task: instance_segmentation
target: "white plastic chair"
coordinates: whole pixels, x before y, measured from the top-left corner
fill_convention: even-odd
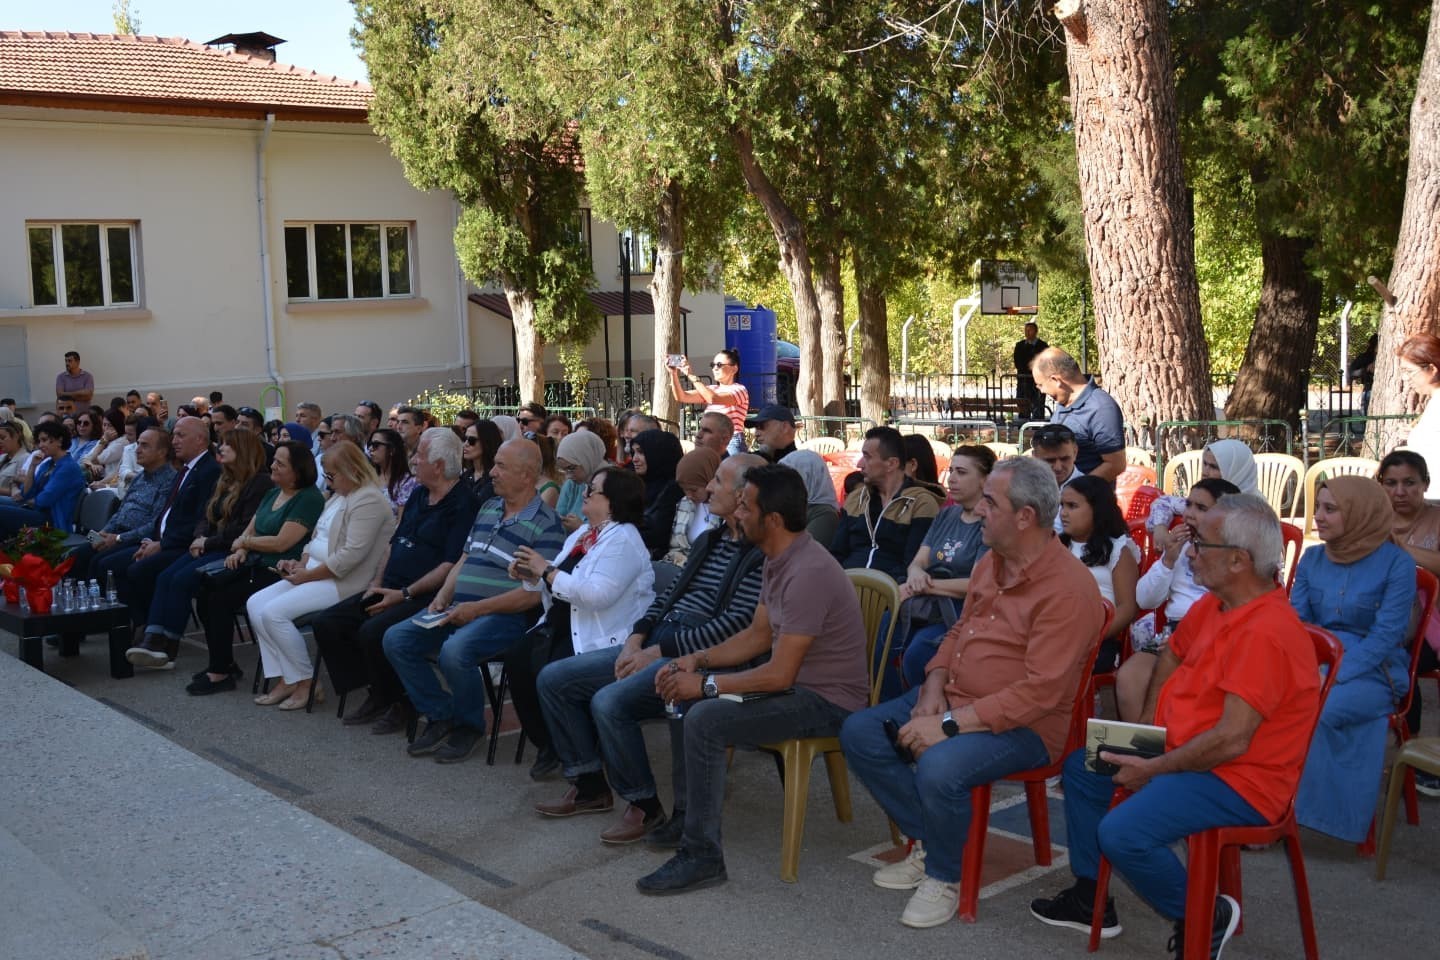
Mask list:
[[[1177,454],[1166,461],[1163,480],[1163,489],[1166,494],[1184,495],[1192,484],[1200,479],[1203,460],[1203,450],[1188,450]]]
[[[1253,456],[1257,472],[1257,483],[1261,494],[1270,504],[1280,518],[1293,517],[1303,489],[1304,464],[1300,459],[1291,455],[1279,453],[1263,453]]]
[[[1303,528],[1307,539],[1310,539],[1314,529],[1314,521],[1316,490],[1321,480],[1337,476],[1356,476],[1375,477],[1379,467],[1379,461],[1371,458],[1353,457],[1341,457],[1321,460],[1312,465],[1304,474],[1304,508]]]
[[[829,436],[821,436],[807,439],[797,444],[797,449],[810,450],[822,456],[829,454],[842,452],[845,448],[844,442],[838,438]]]

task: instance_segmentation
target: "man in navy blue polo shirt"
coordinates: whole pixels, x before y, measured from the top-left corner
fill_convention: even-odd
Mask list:
[[[514,439],[500,446],[490,474],[497,497],[481,506],[462,555],[450,571],[427,609],[448,614],[440,625],[428,628],[408,619],[384,632],[384,653],[399,676],[415,710],[428,718],[423,733],[406,749],[412,757],[433,754],[438,763],[455,763],[467,758],[483,737],[487,702],[480,668],[517,642],[531,623],[530,611],[540,603],[540,593],[523,589],[507,572],[517,546],[525,545],[552,559],[563,546],[565,534],[557,515],[535,492],[542,460],[538,446],[527,439]],[[450,692],[443,690],[428,658],[436,654]]]
[[[1056,404],[1050,422],[1063,424],[1073,432],[1078,446],[1075,467],[1083,473],[1101,477],[1113,483],[1126,467],[1125,443],[1122,413],[1113,398],[1082,372],[1074,359],[1065,351],[1052,347],[1039,354],[1032,362],[1036,386]]]

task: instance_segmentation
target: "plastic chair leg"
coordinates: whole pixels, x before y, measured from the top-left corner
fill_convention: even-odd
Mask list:
[[[1403,795],[1405,806],[1407,823],[1413,826],[1419,826],[1419,818],[1418,797],[1415,782],[1415,770],[1407,765],[1404,769],[1404,778]]]
[[[1397,760],[1392,770],[1382,817],[1380,835],[1376,853],[1376,880],[1384,880],[1396,816],[1403,787],[1403,773],[1412,771],[1408,764],[1403,764]]]
[[[1102,855],[1099,862],[1096,881],[1096,893],[1092,911],[1092,921],[1089,936],[1088,951],[1092,953],[1097,951],[1100,943],[1106,904],[1108,899],[1108,888],[1111,872],[1111,866],[1107,858]]]
[[[976,923],[979,891],[984,861],[985,839],[988,832],[988,820],[991,798],[991,788],[989,784],[971,788],[971,821],[962,857],[962,872],[958,908],[961,919],[969,923]]]
[[[848,823],[852,821],[853,817],[847,766],[845,762],[843,752],[837,750],[824,753],[824,758],[837,817],[840,822]]]
[[[808,784],[813,756],[804,741],[786,741],[782,749],[782,755],[786,774],[784,786],[781,861],[781,878],[784,882],[793,883],[797,881],[801,841],[803,833],[808,793]]]
[[[1356,845],[1357,856],[1363,859],[1367,859],[1375,856],[1376,850],[1376,822],[1372,815],[1372,820],[1366,838]]]
[[[1036,865],[1049,866],[1052,861],[1052,850],[1047,803],[1046,786],[1043,781],[1027,781],[1025,785],[1026,799],[1032,834],[1032,841]]]
[[[1239,849],[1233,845],[1220,848],[1219,873],[1219,891],[1230,896],[1239,904],[1243,904],[1243,890]],[[1244,916],[1242,908],[1241,918],[1236,930],[1237,935],[1243,933]]]
[[[1318,947],[1307,875],[1304,864],[1298,829],[1294,829],[1283,840],[1290,866],[1306,960],[1318,960]]]
[[[1214,908],[1219,878],[1219,854],[1217,834],[1213,831],[1205,831],[1190,837],[1183,954],[1189,957],[1209,957],[1214,915]]]
[[[312,673],[311,684],[308,692],[305,711],[308,714],[312,713],[323,660],[323,656],[319,649],[317,644],[316,654],[314,660],[314,665]]]

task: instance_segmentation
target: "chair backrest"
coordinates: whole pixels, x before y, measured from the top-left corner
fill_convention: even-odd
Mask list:
[[[1150,509],[1155,500],[1161,495],[1161,491],[1153,485],[1149,486],[1142,485],[1135,490],[1123,514],[1127,522],[1138,520],[1143,521],[1148,520]]]
[[[1155,471],[1149,467],[1140,465],[1129,465],[1115,480],[1116,497],[1123,515],[1128,515],[1131,503],[1140,490],[1148,488],[1153,489],[1156,479]]]
[[[1127,464],[1134,466],[1141,466],[1148,467],[1153,471],[1155,464],[1155,458],[1153,452],[1145,448],[1136,446],[1126,446],[1126,452]]]
[[[1296,503],[1300,500],[1305,466],[1299,458],[1283,453],[1261,453],[1253,456],[1257,472],[1257,483],[1261,494],[1270,504],[1280,518],[1284,519],[1295,516]]]
[[[1189,487],[1200,478],[1203,461],[1203,450],[1188,450],[1177,454],[1166,461],[1164,470],[1163,489],[1166,494],[1185,495],[1188,491]]]
[[[1425,636],[1428,624],[1440,590],[1440,579],[1425,569],[1417,567],[1416,574],[1416,595],[1419,608],[1419,613],[1411,645],[1409,669],[1409,687],[1401,703],[1394,712],[1394,715],[1403,719],[1410,711],[1415,692],[1418,664],[1426,642]]]
[[[953,455],[953,448],[949,443],[930,437],[926,437],[938,461],[944,460],[947,464]]]
[[[1020,454],[1018,444],[1003,442],[993,441],[982,444],[994,452],[998,458],[1002,459]]]
[[[1305,549],[1304,532],[1300,527],[1282,520],[1280,524],[1283,540],[1283,556],[1279,579],[1288,595],[1294,581],[1300,557]]]
[[[1158,557],[1158,553],[1154,549],[1153,540],[1145,519],[1127,521],[1127,526],[1129,535],[1140,549],[1139,573],[1143,576],[1153,564]]]
[[[830,453],[838,453],[845,449],[844,441],[835,437],[822,436],[809,438],[797,444],[797,448],[812,451],[823,456]]]
[[[1103,618],[1092,655],[1086,661],[1081,673],[1072,705],[1071,722],[1067,737],[1067,744],[1061,756],[1066,756],[1085,745],[1088,721],[1092,715],[1097,693],[1092,684],[1094,668],[1104,638],[1115,616],[1115,608],[1109,601],[1102,598]]]
[[[1319,695],[1319,704],[1312,727],[1306,739],[1307,743],[1311,742],[1330,691],[1336,679],[1339,665],[1343,657],[1343,646],[1334,635],[1320,627],[1308,623],[1304,625],[1312,640],[1318,664],[1322,669],[1322,680]]]
[[[867,662],[876,672],[870,679],[870,702],[872,706],[877,703],[896,623],[900,602],[898,586],[887,574],[874,570],[861,568],[846,570],[860,604],[867,643]],[[875,646],[880,644],[881,656],[875,657]],[[883,637],[881,633],[882,622],[884,626]]]
[[[1304,515],[1302,529],[1307,537],[1313,529],[1316,491],[1321,480],[1336,476],[1362,476],[1373,477],[1378,473],[1379,461],[1370,458],[1356,457],[1340,457],[1321,460],[1310,466],[1304,476]]]
[[[76,529],[77,534],[102,529],[119,507],[119,497],[115,490],[108,487],[90,491],[82,497]]]

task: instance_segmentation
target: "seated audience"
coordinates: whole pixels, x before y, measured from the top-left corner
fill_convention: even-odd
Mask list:
[[[698,421],[695,442],[697,447],[707,447],[715,451],[722,459],[728,455],[728,450],[734,431],[729,417],[723,413],[712,411],[701,415]]]
[[[94,448],[80,460],[81,465],[92,488],[111,485],[118,474],[126,443],[124,432],[125,420],[118,410],[113,409],[108,411],[100,418],[101,438]]]
[[[1394,514],[1390,539],[1408,552],[1419,567],[1440,576],[1440,505],[1428,504],[1424,498],[1430,482],[1429,471],[1423,457],[1411,450],[1395,450],[1381,461],[1378,477],[1390,500]],[[1433,612],[1425,630],[1426,638],[1417,667],[1417,674],[1429,673],[1440,668],[1440,632],[1435,625],[1440,622],[1440,611]],[[1431,796],[1440,796],[1440,777],[1423,771],[1415,771],[1417,789]],[[1417,689],[1406,721],[1412,736],[1419,733],[1423,699]]]
[[[63,425],[54,421],[44,421],[35,426],[33,434],[40,459],[32,474],[6,502],[0,502],[0,539],[10,538],[24,526],[38,527],[48,525],[67,534],[71,531],[77,503],[85,487],[84,477],[77,462],[65,453],[72,440]]]
[[[496,415],[490,419],[500,431],[502,439],[502,444],[523,436],[517,419],[507,415]]]
[[[544,405],[537,402],[523,404],[518,408],[515,417],[518,427],[523,435],[537,434],[542,432],[548,413]]]
[[[130,485],[115,512],[101,529],[89,541],[72,552],[75,561],[70,574],[77,579],[86,579],[92,576],[90,569],[92,562],[118,551],[125,551],[125,556],[132,557],[143,536],[152,531],[169,497],[176,475],[170,464],[171,437],[159,428],[150,428],[137,441],[137,461],[141,472]]]
[[[685,822],[679,849],[669,861],[637,881],[637,889],[646,894],[675,894],[726,880],[726,870],[720,839],[728,748],[799,738],[835,736],[848,713],[866,706],[869,694],[866,639],[857,594],[837,561],[804,532],[807,498],[803,482],[795,471],[776,465],[748,469],[737,513],[746,537],[765,555],[761,597],[749,626],[716,646],[672,660],[656,676],[656,690],[666,703],[683,704],[684,752],[677,758],[676,775],[686,782]],[[776,694],[738,702],[720,697],[724,694]],[[758,666],[747,666],[768,652],[770,658]]]
[[[839,503],[827,465],[819,454],[808,450],[797,450],[782,457],[779,462],[800,474],[807,490],[807,513],[806,530],[818,543],[828,546],[833,539],[839,520]]]
[[[1178,956],[1184,940],[1187,871],[1171,847],[1192,834],[1216,827],[1258,825],[1280,818],[1293,798],[1318,705],[1319,675],[1312,642],[1275,579],[1285,554],[1279,523],[1269,505],[1258,496],[1238,494],[1225,497],[1198,520],[1188,547],[1196,581],[1211,592],[1195,603],[1161,655],[1146,700],[1141,720],[1166,727],[1165,752],[1154,759],[1101,752],[1119,770],[1113,777],[1088,771],[1082,749],[1067,758],[1062,782],[1073,885],[1052,898],[1033,900],[1030,913],[1046,924],[1089,932],[1101,853],[1151,908],[1176,926],[1170,949]],[[1217,957],[1239,924],[1239,904],[1223,894],[1215,901],[1211,958]],[[1105,905],[1101,936],[1111,938],[1123,931],[1111,900]],[[1133,793],[1111,809],[1112,796],[1117,786]]]
[[[908,567],[905,581],[899,586],[902,605],[896,627],[893,651],[902,655],[900,675],[906,689],[922,685],[926,669],[949,629],[958,621],[974,565],[988,549],[983,540],[979,507],[986,481],[998,460],[992,450],[981,445],[965,445],[954,450],[947,476],[947,492],[952,504],[940,510]],[[896,690],[882,689],[882,694],[898,695]]]
[[[385,631],[383,650],[400,678],[415,710],[428,719],[425,728],[406,751],[416,757],[434,754],[438,763],[454,763],[467,759],[484,736],[487,699],[479,670],[514,644],[532,623],[531,612],[540,604],[537,594],[513,583],[507,567],[517,547],[528,546],[543,554],[555,556],[565,539],[557,517],[534,492],[541,459],[537,446],[520,438],[506,442],[497,452],[492,474],[496,497],[480,507],[462,558],[453,566],[427,609],[448,614],[441,624],[430,629],[405,620]],[[436,656],[448,690],[442,689],[429,658]]]
[[[584,521],[581,511],[585,493],[588,489],[588,478],[606,462],[604,442],[597,434],[587,429],[578,429],[558,442],[556,459],[557,467],[565,477],[555,509],[566,532],[574,532]]]
[[[1062,489],[1072,480],[1084,475],[1074,464],[1078,453],[1078,444],[1074,433],[1068,427],[1058,424],[1051,424],[1036,430],[1032,437],[1031,456],[1044,462],[1050,467],[1058,486]],[[1062,532],[1061,516],[1057,513],[1054,522],[1054,529],[1057,534]]]
[[[529,547],[518,547],[512,572],[530,590],[540,591],[544,610],[540,622],[505,653],[505,663],[512,700],[526,736],[536,744],[538,765],[555,764],[555,755],[536,691],[536,677],[547,664],[595,650],[620,647],[638,619],[654,600],[654,573],[638,529],[643,510],[643,483],[635,474],[606,465],[589,479],[590,491],[584,506],[586,524],[569,535],[553,562]]]
[[[311,445],[312,454],[318,458],[321,448],[317,434],[323,422],[323,413],[321,408],[318,404],[311,402],[302,402],[297,404],[295,410],[294,421],[303,427],[311,438]],[[293,435],[290,439],[299,439]]]
[[[279,432],[280,442],[294,442],[304,444],[312,450],[312,458],[317,451],[317,442],[306,427],[299,423],[294,421],[283,424]],[[320,465],[317,460],[317,472]]]
[[[709,484],[721,460],[714,451],[706,448],[697,448],[682,456],[676,467],[676,481],[683,494],[677,505],[670,536],[669,547],[662,561],[678,566],[683,566],[693,543],[714,525],[707,506]]]
[[[676,511],[682,492],[675,478],[676,467],[684,452],[676,436],[657,429],[647,429],[635,435],[630,444],[631,456],[630,467],[645,483],[645,511],[643,524],[641,528],[644,541],[652,559],[659,559],[667,549]],[[638,414],[630,419],[631,426],[642,417]]]
[[[388,428],[382,428],[372,433],[365,447],[369,459],[378,476],[382,491],[385,495],[393,513],[398,514],[416,487],[417,481],[411,472],[403,441],[399,433]]]
[[[337,694],[368,686],[369,692],[361,706],[344,719],[345,725],[373,724],[371,733],[386,734],[406,729],[413,714],[397,675],[383,653],[384,631],[423,611],[461,554],[479,505],[469,486],[460,479],[461,442],[446,428],[430,428],[423,433],[416,454],[417,485],[382,558],[377,572],[368,585],[316,616],[311,625]]]
[[[880,570],[899,582],[904,579],[908,565],[915,555],[939,509],[940,499],[932,491],[910,479],[903,473],[904,451],[902,435],[892,427],[875,427],[866,432],[857,466],[864,478],[863,484],[847,496],[830,550],[845,568],[867,568]]]
[[[1110,482],[1088,475],[1071,481],[1060,493],[1060,510],[1063,531],[1059,539],[1089,570],[1095,578],[1103,598],[1112,604],[1114,613],[1100,648],[1095,667],[1097,673],[1110,673],[1116,668],[1119,649],[1119,638],[1125,636],[1137,612],[1135,589],[1138,578],[1139,547],[1131,537]]]
[[[1094,654],[1105,612],[1094,579],[1054,534],[1052,517],[1059,495],[1050,471],[1032,458],[1014,457],[994,465],[977,508],[988,552],[975,563],[963,612],[928,665],[923,686],[848,718],[839,736],[850,768],[914,845],[906,859],[876,871],[872,882],[888,889],[913,890],[900,922],[915,928],[938,926],[956,915],[963,849],[968,835],[971,786],[1050,763],[1065,746],[1079,677]]]
[[[423,412],[416,408],[409,406],[400,406],[397,411],[397,416],[395,429],[401,437],[405,447],[407,460],[413,456],[418,446],[418,440],[425,427],[426,420]]]
[[[22,420],[8,420],[0,423],[0,497],[9,497],[25,485],[32,459],[32,452],[28,429]]]
[[[936,459],[934,449],[927,438],[918,434],[908,434],[903,436],[904,458],[903,468],[905,475],[918,483],[925,485],[943,499],[945,490],[940,487]]]
[[[125,429],[126,445],[123,451],[119,468],[113,484],[118,494],[123,497],[130,483],[141,471],[136,459],[138,438],[146,429],[162,426],[155,418],[140,413],[133,413],[126,418]]]
[[[1363,841],[1371,827],[1382,776],[1389,718],[1409,688],[1411,619],[1416,590],[1415,563],[1408,553],[1390,540],[1394,516],[1383,487],[1366,477],[1344,476],[1325,479],[1316,490],[1315,528],[1323,544],[1309,548],[1300,559],[1289,599],[1300,619],[1331,631],[1346,650],[1312,740],[1295,802],[1296,821],[1302,825],[1353,843]]]
[[[672,659],[707,650],[750,625],[759,596],[764,555],[745,539],[735,514],[746,470],[766,462],[756,455],[738,454],[723,462],[708,486],[711,511],[725,523],[702,536],[669,589],[657,598],[631,628],[623,647],[603,647],[544,667],[536,685],[555,752],[572,787],[560,798],[536,804],[536,811],[552,818],[613,809],[612,787],[628,804],[619,821],[601,833],[603,843],[628,844],[647,836],[654,846],[678,848],[685,821],[684,761],[675,762],[673,814],[666,820],[648,758],[640,723],[664,717],[664,704],[656,689],[655,676]],[[683,749],[683,727],[679,721],[668,724],[673,757]],[[547,766],[537,760],[532,777],[547,773]]]
[[[491,420],[480,420],[466,428],[463,444],[461,481],[470,489],[477,505],[482,505],[495,495],[491,474],[495,456],[502,443],[500,430]]]
[[[796,424],[793,411],[786,405],[769,405],[764,407],[752,418],[745,421],[745,427],[755,430],[755,447],[753,451],[773,463],[796,451]]]
[[[75,419],[75,429],[71,444],[67,451],[69,456],[78,464],[83,464],[85,460],[99,445],[102,428],[103,418],[97,415],[92,408],[80,410]]]
[[[618,451],[619,434],[614,424],[604,418],[593,417],[581,421],[577,426],[576,432],[583,430],[596,434],[602,441],[605,447],[605,461],[619,464]]]
[[[561,440],[572,432],[571,424],[568,418],[561,414],[553,414],[546,418],[543,431],[558,445]]]
[[[537,491],[546,505],[555,508],[565,477],[561,474],[556,465],[555,441],[541,433],[531,437],[541,451],[541,468],[537,483]]]
[[[281,710],[303,709],[310,696],[314,668],[305,639],[294,622],[297,618],[335,605],[343,597],[349,597],[373,579],[396,522],[372,465],[357,445],[342,441],[329,449],[326,480],[335,493],[316,522],[312,536],[299,559],[278,561],[275,569],[282,579],[252,594],[246,601],[247,616],[261,651],[264,676],[282,680],[254,701],[260,705],[278,705]],[[323,689],[313,691],[316,702],[323,700]]]
[[[650,430],[660,430],[660,425],[658,420],[639,411],[631,410],[622,415],[622,420],[616,424],[621,440],[621,454],[624,459],[624,464],[628,466],[634,454],[634,440],[640,433]]]
[[[354,414],[360,424],[362,433],[367,440],[381,425],[383,417],[381,408],[376,402],[366,400],[357,404]]]
[[[1202,451],[1201,479],[1223,479],[1235,485],[1241,493],[1259,495],[1258,476],[1253,454],[1243,442],[1233,439],[1224,439],[1211,442]],[[1165,550],[1169,529],[1177,518],[1183,515],[1186,508],[1186,498],[1178,495],[1162,495],[1152,503],[1147,525],[1151,532],[1156,550]]]
[[[227,572],[202,578],[196,606],[206,634],[210,669],[215,673],[232,672],[234,620],[252,594],[280,580],[276,567],[281,561],[298,559],[326,503],[315,483],[314,459],[307,445],[285,440],[276,450],[269,468],[273,486],[264,496],[244,530],[230,545],[224,566]]]
[[[466,409],[456,412],[453,418],[452,425],[459,428],[462,436],[466,428],[480,420],[479,414],[475,410]]]

